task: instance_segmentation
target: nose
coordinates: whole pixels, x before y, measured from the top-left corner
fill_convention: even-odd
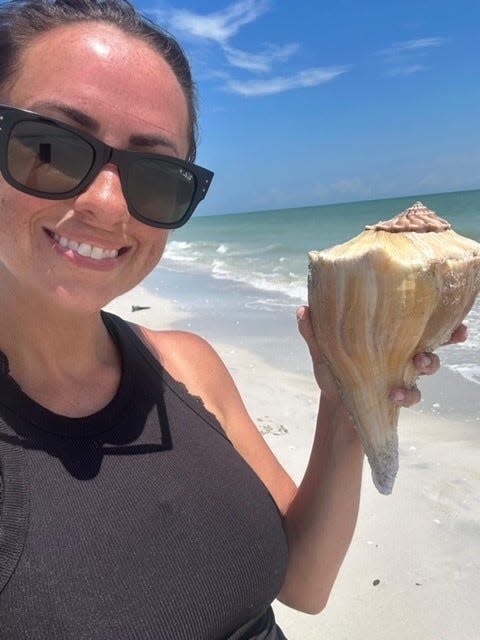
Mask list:
[[[117,168],[114,164],[109,164],[104,166],[95,179],[86,190],[75,198],[75,208],[78,212],[95,219],[95,223],[107,227],[112,227],[122,223],[126,223],[130,217],[127,204],[123,193],[119,173]]]

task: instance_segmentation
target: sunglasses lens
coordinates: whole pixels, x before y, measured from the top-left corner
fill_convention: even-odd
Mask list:
[[[67,193],[78,186],[88,173],[94,161],[94,150],[87,142],[80,137],[54,124],[30,121],[23,121],[16,124],[11,130],[8,151],[8,170],[13,179],[28,189],[34,192],[49,194],[62,194]]]
[[[195,193],[196,185],[196,178],[189,170],[164,160],[148,159],[143,158],[132,162],[128,170],[127,189],[129,204],[138,214],[154,223],[173,225],[181,221],[191,204]]]

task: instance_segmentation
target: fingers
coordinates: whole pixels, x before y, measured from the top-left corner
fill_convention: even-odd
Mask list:
[[[311,320],[309,307],[305,306],[302,306],[298,308],[296,313],[299,331],[306,342],[313,360],[318,361],[322,360],[322,355],[315,337]]]
[[[440,359],[435,353],[421,353],[414,356],[413,362],[419,375],[431,375],[437,372],[440,367]],[[396,405],[403,407],[410,407],[421,401],[421,394],[418,388],[415,386],[409,389],[400,388],[392,390],[390,398]]]
[[[419,375],[431,375],[437,372],[440,368],[440,359],[436,354],[432,353],[422,353],[415,355],[413,361]]]
[[[409,389],[395,389],[390,395],[390,400],[399,406],[407,408],[412,406],[420,402],[421,398],[421,394],[418,388],[415,386]]]
[[[431,375],[436,373],[440,368],[440,359],[435,353],[419,353],[414,356],[413,362],[419,375]],[[410,389],[394,389],[390,395],[391,400],[400,406],[405,407],[410,407],[421,400],[421,395],[417,387]],[[451,339],[445,344],[454,344],[464,342],[468,336],[468,329],[466,325],[462,324],[452,333]]]
[[[452,334],[450,338],[446,344],[455,344],[463,342],[467,340],[468,336],[468,327],[464,324],[460,324],[457,328]]]
[[[296,314],[299,330],[302,336],[308,342],[309,338],[313,337],[313,328],[311,324],[309,308],[306,306],[301,306],[296,309]]]
[[[297,309],[297,318],[299,331],[307,344],[312,360],[315,378],[324,395],[338,400],[338,394],[339,392],[338,385],[331,373],[328,365],[325,360],[315,337],[308,306],[303,306]]]

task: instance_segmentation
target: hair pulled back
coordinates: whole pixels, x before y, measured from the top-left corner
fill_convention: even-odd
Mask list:
[[[197,108],[196,89],[193,81],[189,63],[180,45],[171,35],[137,11],[129,0],[10,0],[0,5],[0,88],[16,73],[22,51],[27,48],[36,37],[57,27],[81,22],[94,21],[112,24],[127,34],[137,38],[149,45],[164,59],[171,68],[183,90],[186,98],[189,114],[189,149],[187,160],[194,161],[196,154],[197,126]]]

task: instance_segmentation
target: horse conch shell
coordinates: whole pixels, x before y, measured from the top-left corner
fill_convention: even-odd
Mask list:
[[[418,202],[391,220],[371,226],[350,241],[320,252],[312,251],[309,255],[309,302],[316,338],[339,385],[345,404],[350,412],[361,439],[370,464],[375,485],[381,493],[391,494],[398,468],[398,446],[397,427],[399,408],[388,399],[392,388],[411,388],[418,377],[411,358],[417,353],[432,351],[446,342],[470,310],[480,289],[480,244],[453,231],[450,224]]]

